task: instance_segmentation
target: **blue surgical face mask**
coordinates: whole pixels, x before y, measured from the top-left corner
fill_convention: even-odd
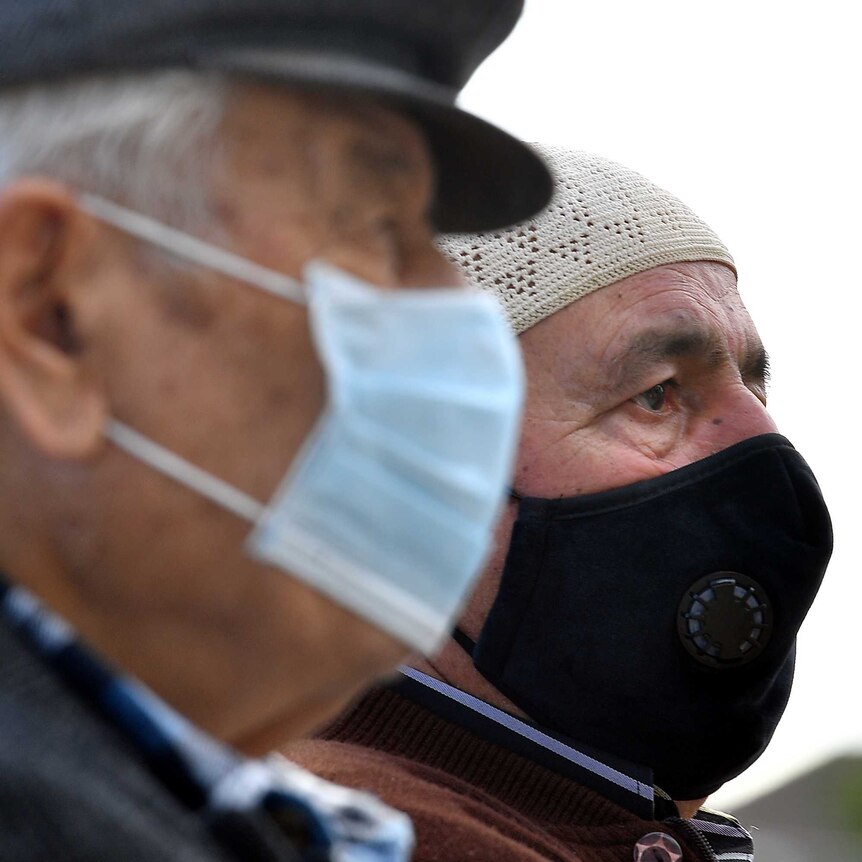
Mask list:
[[[490,546],[495,518],[512,468],[524,390],[524,376],[518,345],[495,299],[470,289],[382,290],[322,262],[307,265],[302,284],[95,196],[81,195],[81,208],[104,222],[188,260],[295,302],[307,303],[314,341],[327,376],[328,398],[325,409],[272,499],[264,505],[113,418],[106,424],[106,436],[131,455],[255,525],[245,543],[250,556],[300,578],[413,649],[430,654],[446,638]]]

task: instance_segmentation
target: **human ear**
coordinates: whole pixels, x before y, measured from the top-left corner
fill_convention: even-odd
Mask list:
[[[86,346],[79,333],[77,307],[85,282],[81,264],[95,239],[84,216],[76,208],[74,198],[63,185],[47,179],[19,179],[0,191],[0,409],[6,422],[11,422],[32,447],[53,458],[78,460],[93,454],[102,444],[102,430],[107,410],[103,391],[85,362]]]

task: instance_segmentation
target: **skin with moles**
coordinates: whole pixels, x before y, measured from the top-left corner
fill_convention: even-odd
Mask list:
[[[739,296],[733,270],[719,263],[700,262],[661,266],[627,278],[588,295],[550,316],[520,335],[529,385],[513,487],[522,496],[559,498],[604,491],[658,476],[713,454],[747,438],[777,430],[766,409],[767,357],[752,321]],[[498,591],[518,504],[510,499],[499,521],[493,553],[459,625],[476,641]],[[478,673],[462,648],[450,641],[431,665],[415,662],[419,667],[512,713],[523,714]],[[677,802],[682,816],[691,816],[702,800]]]
[[[405,652],[400,644],[285,572],[253,562],[242,549],[251,526],[114,448],[102,438],[104,421],[111,415],[263,503],[273,494],[320,414],[325,398],[325,379],[310,336],[306,308],[202,269],[152,266],[152,252],[76,208],[73,190],[39,177],[15,181],[0,193],[0,513],[0,566],[6,575],[39,595],[104,656],[138,678],[204,729],[255,754],[327,720],[363,686],[393,667]],[[245,86],[230,103],[223,129],[224,162],[213,182],[213,199],[221,220],[217,233],[238,254],[298,279],[307,260],[323,259],[381,287],[458,284],[459,278],[436,251],[426,214],[432,201],[433,167],[418,129],[401,116],[375,104]]]

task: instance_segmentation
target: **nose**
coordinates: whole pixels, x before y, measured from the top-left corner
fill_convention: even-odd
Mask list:
[[[740,381],[728,387],[722,398],[716,401],[706,417],[707,429],[704,442],[708,444],[709,451],[704,454],[715,453],[744,440],[763,434],[776,432],[778,428],[762,401]]]

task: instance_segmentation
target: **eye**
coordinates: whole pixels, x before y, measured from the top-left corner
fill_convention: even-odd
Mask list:
[[[632,401],[639,406],[652,412],[657,413],[662,412],[667,405],[668,397],[668,390],[671,384],[669,380],[656,385],[634,397]]]

